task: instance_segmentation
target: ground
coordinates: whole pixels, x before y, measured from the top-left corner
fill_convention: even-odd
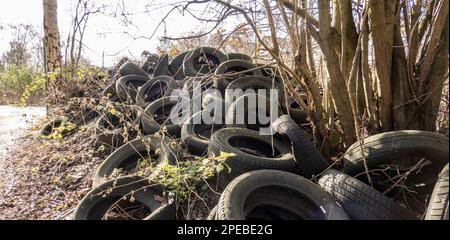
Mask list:
[[[100,157],[104,157],[105,153],[97,152],[92,149],[88,131],[84,132],[79,131],[65,141],[52,141],[41,139],[37,131],[30,131],[25,137],[21,138],[12,151],[1,163],[0,186],[0,219],[63,219],[67,217],[79,201],[90,189],[92,172],[100,162]]]
[[[110,154],[112,150],[103,149],[95,144],[94,133],[95,123],[87,124],[83,131],[78,131],[71,135],[59,140],[53,140],[43,139],[38,130],[48,120],[42,119],[39,124],[31,129],[15,143],[15,147],[0,162],[0,220],[25,219],[29,220],[40,219],[71,219],[71,215],[79,201],[91,190],[92,177],[99,164]],[[205,219],[218,200],[219,194],[208,191],[199,192],[199,196],[192,195],[189,201],[179,205],[179,218],[190,219]]]

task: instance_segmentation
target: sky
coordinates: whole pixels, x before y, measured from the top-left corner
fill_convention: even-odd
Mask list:
[[[123,32],[127,32],[134,36],[151,36],[160,21],[172,7],[168,6],[176,0],[165,1],[161,0],[125,0],[126,5],[125,10],[134,14],[129,18],[135,26],[126,26],[117,18],[101,14],[92,16],[89,21],[84,40],[85,47],[83,55],[87,57],[93,64],[100,66],[102,63],[102,53],[105,52],[105,65],[110,66],[118,59],[123,56],[130,56],[138,58],[143,50],[155,52],[159,42],[158,38],[164,36],[164,31],[162,27],[155,33],[154,37],[150,39],[145,38],[135,39]],[[42,25],[43,19],[42,0],[11,0],[2,2],[0,9],[0,25],[17,24],[32,24],[38,31],[43,32]],[[197,31],[208,27],[200,23],[191,16],[183,16],[175,11],[166,21],[166,34],[172,36],[178,36],[191,31]],[[66,39],[71,25],[73,4],[77,1],[69,0],[58,0],[58,16],[60,35],[62,39]],[[0,54],[9,48],[10,33],[4,30],[0,32]],[[106,10],[108,12],[114,12],[121,0],[91,0],[97,4],[105,4],[109,6]],[[194,9],[202,13],[205,4]],[[151,12],[144,12],[147,8]]]

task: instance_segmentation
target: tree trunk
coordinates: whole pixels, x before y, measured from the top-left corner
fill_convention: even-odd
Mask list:
[[[45,64],[45,68],[46,72],[51,72],[61,67],[60,39],[58,27],[57,10],[57,0],[43,0],[44,18],[44,34],[45,34],[44,38]]]
[[[411,119],[412,115],[408,110],[408,105],[404,105],[412,98],[411,92],[408,81],[408,67],[404,45],[402,38],[401,31],[401,25],[400,16],[399,13],[396,17],[394,28],[394,46],[396,46],[393,51],[392,61],[391,82],[392,90],[393,112],[394,130],[403,130],[408,128],[409,119]],[[399,9],[400,5],[397,6]]]
[[[379,107],[379,112],[381,127],[383,131],[389,131],[393,129],[392,112],[391,77],[392,54],[393,50],[394,33],[395,1],[387,0],[370,0],[370,15],[372,30],[373,43],[375,59],[375,65],[377,80],[377,87]]]
[[[329,9],[330,9],[329,1],[325,0],[319,0],[319,16],[321,20],[319,23],[319,30],[320,39],[319,43],[324,56],[327,68],[330,75],[330,83],[331,95],[333,96],[336,107],[336,111],[339,118],[341,127],[344,135],[344,140],[347,146],[354,143],[356,140],[356,128],[351,108],[349,108],[350,102],[349,95],[347,94],[348,90],[346,85],[346,81],[343,76],[340,67],[339,60],[334,48],[333,43],[335,43],[332,36],[333,32],[330,26],[331,22],[330,13]]]
[[[449,49],[449,24],[448,13],[446,17],[447,20],[438,45],[437,47],[436,55],[432,64],[431,63],[430,71],[426,78],[427,92],[427,96],[422,102],[419,107],[418,113],[419,119],[419,129],[429,131],[436,131],[436,122],[438,114],[439,107],[441,100],[443,86],[445,81],[448,77]]]

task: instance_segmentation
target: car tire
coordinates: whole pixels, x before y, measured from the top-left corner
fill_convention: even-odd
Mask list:
[[[40,135],[44,136],[48,136],[52,134],[56,128],[60,127],[62,124],[67,122],[69,118],[65,117],[58,117],[54,119],[45,124],[43,128],[40,131]]]
[[[118,201],[125,201],[124,197],[130,198],[131,194],[133,195],[134,201],[127,200],[133,205],[138,204],[142,205],[151,212],[156,210],[163,204],[154,199],[156,195],[162,196],[164,189],[161,185],[149,183],[148,179],[140,177],[124,177],[106,182],[88,192],[86,196],[79,202],[74,212],[73,219],[76,220],[101,220],[110,208]]]
[[[169,73],[168,67],[169,63],[168,55],[167,54],[163,54],[163,55],[159,57],[157,61],[155,66],[155,70],[153,72],[153,77],[156,77],[164,75],[168,75]]]
[[[203,124],[205,123],[197,124],[193,123],[193,120],[198,118],[202,120],[201,115],[209,113],[206,111],[202,111],[193,115],[188,121],[184,123],[181,129],[181,137],[183,141],[186,145],[188,151],[192,154],[199,156],[205,156],[207,153],[207,149],[209,145],[211,136],[214,132],[224,127],[224,124],[218,124],[214,119],[212,124]],[[222,118],[219,122],[223,122]],[[208,134],[201,134],[205,132]]]
[[[449,220],[449,164],[447,164],[441,172],[435,186],[431,197],[429,203],[425,217],[425,220]]]
[[[280,170],[290,172],[296,172],[296,163],[293,156],[290,143],[284,139],[275,136],[261,135],[258,132],[247,129],[235,128],[225,128],[215,132],[210,139],[210,144],[208,148],[208,156],[219,156],[223,153],[235,154],[225,160],[225,164],[232,169],[230,172],[224,170],[219,174],[219,178],[225,179],[221,183],[222,187],[230,181],[241,174],[255,170],[270,169]]]
[[[181,128],[181,124],[176,123],[172,123],[170,119],[172,109],[180,102],[177,100],[171,100],[171,97],[165,97],[160,99],[159,99],[148,105],[143,114],[141,121],[142,129],[146,135],[154,134],[162,130],[163,125],[166,130],[167,130],[167,134],[171,137],[177,138],[180,137]]]
[[[333,169],[329,169],[319,178],[318,182],[320,186],[337,200],[349,216],[354,220],[413,220],[417,219],[415,215],[391,199],[367,185],[352,177],[346,174]]]
[[[121,99],[125,99],[130,101],[134,103],[136,98],[137,91],[148,81],[150,80],[148,76],[134,75],[127,75],[127,76],[119,78],[116,83],[116,91],[118,95]]]
[[[249,55],[241,53],[227,53],[229,54],[225,54],[227,55],[227,59],[230,60],[241,60],[246,61],[251,63],[252,62],[252,58]]]
[[[164,76],[158,76],[147,82],[140,88],[136,95],[136,105],[144,108],[148,106],[152,102],[164,97],[170,96],[170,95],[175,88],[176,90],[178,86],[176,82],[172,77],[163,75]]]
[[[273,129],[277,132],[288,137],[293,144],[293,149],[297,165],[298,170],[301,176],[310,179],[317,175],[318,175],[330,167],[330,165],[328,162],[309,139],[303,131],[294,121],[294,120],[287,115],[283,115],[276,120],[272,125]]]
[[[268,206],[281,209],[290,213],[297,219],[322,220],[348,220],[349,218],[343,209],[333,200],[331,196],[314,183],[304,178],[291,173],[274,170],[259,170],[244,174],[233,180],[225,189],[220,198],[216,216],[218,220],[247,220],[249,215],[258,210],[263,210]],[[264,220],[288,220],[286,219],[269,219]],[[261,213],[257,215],[261,216]]]
[[[306,111],[299,106],[299,105],[293,97],[288,97],[287,102],[288,100],[288,113],[297,124],[304,124],[308,123],[308,119],[307,121],[308,116]],[[307,99],[303,98],[304,101],[307,102]]]
[[[226,56],[220,50],[210,47],[200,47],[187,54],[184,59],[183,66],[184,75],[192,77],[204,75],[213,72],[217,66],[226,61]],[[197,60],[202,57],[205,57],[213,63],[210,64],[197,63]]]
[[[169,72],[177,81],[182,80],[187,76],[184,75],[183,66],[184,58],[185,58],[188,53],[189,55],[189,50],[178,55],[174,58],[172,60],[169,64],[168,68]]]
[[[447,137],[437,133],[413,130],[396,131],[383,133],[371,136],[362,140],[362,145],[358,142],[350,146],[342,158],[344,164],[343,171],[352,176],[356,176],[364,182],[368,183],[368,180],[364,164],[365,158],[374,188],[381,192],[389,191],[387,195],[408,205],[410,209],[418,213],[422,213],[426,210],[427,202],[438,178],[440,172],[448,162],[449,156],[449,141]],[[395,182],[389,179],[405,173],[419,162],[425,159],[425,165],[418,171],[411,172],[402,185],[408,186],[410,191],[403,191],[404,187],[400,187],[392,188]],[[384,173],[378,174],[381,171],[374,171],[380,168]]]
[[[147,74],[142,68],[135,64],[131,62],[126,62],[120,66],[119,70],[120,76],[124,77],[125,76],[131,75],[148,76]]]
[[[136,168],[140,160],[149,157],[158,162],[167,162],[174,165],[176,159],[175,155],[177,150],[172,149],[170,145],[171,143],[171,138],[151,135],[150,135],[145,137],[145,141],[138,139],[129,142],[117,149],[110,155],[106,159],[97,169],[94,175],[92,184],[94,188],[110,180],[111,176],[115,170],[131,171],[132,169]]]
[[[216,69],[214,74],[218,76],[219,78],[216,83],[216,88],[223,92],[224,92],[230,83],[237,79],[241,77],[248,76],[262,76],[261,70],[257,68],[257,66],[248,61],[233,59],[235,60],[229,60],[219,65]],[[229,76],[224,76],[228,74],[234,74]]]

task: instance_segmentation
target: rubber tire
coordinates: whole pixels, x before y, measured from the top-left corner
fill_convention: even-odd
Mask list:
[[[68,118],[66,117],[58,117],[54,119],[45,124],[43,128],[40,131],[40,135],[44,136],[48,136],[52,134],[54,130],[54,129],[59,127],[64,123],[68,121]]]
[[[207,220],[216,220],[216,218],[218,206],[217,205],[212,209],[211,210],[207,218]]]
[[[271,169],[280,170],[288,172],[296,172],[296,163],[292,154],[290,143],[276,136],[260,135],[258,132],[247,129],[235,128],[225,128],[215,132],[210,139],[210,144],[208,148],[208,156],[220,156],[221,152],[235,154],[235,156],[229,157],[224,163],[231,168],[231,172],[225,171],[221,172],[219,176],[223,174],[224,181],[220,185],[222,186],[241,174],[255,170],[266,169]],[[257,156],[253,154],[250,154],[232,146],[228,141],[233,138],[235,139],[242,138],[248,139],[253,142],[253,141],[261,143],[260,148],[265,146],[261,144],[272,146],[272,136],[273,138],[273,146],[280,156],[274,157]],[[246,147],[241,142],[240,146]]]
[[[105,146],[109,148],[110,149],[116,149],[123,145],[124,144],[124,140],[122,135],[121,135],[120,131],[114,130],[116,131],[106,130],[105,130],[101,133],[96,135],[95,138],[94,144],[99,147],[101,146]]]
[[[154,211],[147,217],[142,220],[177,220],[177,211],[176,206],[173,202],[166,205],[160,207]]]
[[[76,220],[101,220],[108,209],[118,200],[134,191],[133,197],[135,198],[135,201],[144,205],[153,212],[159,208],[162,204],[155,200],[155,194],[162,195],[164,188],[160,185],[154,184],[150,184],[147,179],[140,177],[125,177],[106,182],[96,188],[92,189],[78,204],[74,212],[73,219]],[[105,196],[102,193],[106,192],[109,188],[112,191]]]
[[[117,93],[116,88],[116,82],[114,82],[112,83],[106,87],[102,93],[102,96],[104,96],[108,98],[110,102],[120,102],[120,98]]]
[[[329,169],[320,177],[318,182],[321,187],[330,194],[338,201],[349,216],[355,220],[416,220],[417,218],[414,214],[391,199],[367,185],[352,177],[346,174],[333,169]]]
[[[165,126],[167,130],[167,134],[171,137],[177,138],[180,137],[181,131],[181,126],[177,124],[172,123],[161,125],[153,119],[157,111],[162,108],[168,106],[171,108],[166,111],[171,111],[174,106],[178,103],[178,101],[174,101],[169,98],[171,97],[166,97],[159,99],[148,105],[144,111],[143,115],[141,119],[141,123],[144,134],[148,135],[157,133],[161,130],[162,126]]]
[[[116,91],[118,95],[121,99],[130,100],[131,102],[135,102],[136,97],[138,89],[141,87],[148,81],[151,79],[147,76],[135,75],[127,75],[127,76],[119,78],[116,83]]]
[[[155,70],[153,72],[152,76],[155,77],[166,75],[169,75],[168,64],[169,66],[169,61],[168,56],[167,54],[163,54],[163,55],[159,57],[157,61],[155,66]]]
[[[144,84],[139,90],[136,95],[136,105],[144,108],[148,106],[152,102],[163,97],[170,96],[173,90],[178,88],[177,82],[170,76],[163,75],[154,78]],[[166,90],[161,95],[161,87],[157,88],[163,84]]]
[[[248,89],[266,89],[267,91],[268,96],[270,96],[270,89],[274,89],[278,90],[278,100],[280,105],[284,107],[284,95],[285,95],[283,86],[277,83],[273,84],[273,83],[272,79],[262,76],[248,76],[250,77],[245,77],[239,78],[233,81],[227,86],[226,91],[229,90],[233,90],[240,89],[244,91]]]
[[[364,139],[364,143],[362,147],[364,154],[362,154],[360,144],[356,143],[351,146],[342,157],[344,165],[343,171],[351,176],[360,175],[359,179],[367,183],[368,181],[365,173],[364,160],[364,156],[366,156],[368,168],[369,171],[381,165],[388,164],[396,160],[400,160],[405,157],[411,155],[424,158],[432,163],[407,177],[407,184],[414,191],[418,193],[413,197],[408,195],[403,197],[398,188],[387,195],[397,199],[405,199],[409,204],[409,208],[418,213],[423,213],[426,209],[426,202],[430,195],[440,172],[448,162],[449,156],[449,142],[447,137],[436,133],[413,130],[403,130],[378,134]],[[389,184],[384,183],[387,177],[380,177],[372,175],[372,180],[374,188],[381,192],[385,191],[393,184]]]
[[[229,108],[224,110],[226,111],[225,118],[227,127],[235,127],[246,128],[254,130],[258,130],[255,128],[259,128],[261,127],[258,123],[256,124],[250,124],[247,122],[243,123],[245,124],[237,123],[237,117],[238,112],[236,112],[236,108],[239,106],[243,105],[244,107],[245,113],[243,113],[247,116],[250,111],[256,111],[256,108],[253,107],[249,109],[247,97],[254,95],[250,93],[241,96],[235,100],[232,104],[227,107]],[[267,106],[271,106],[271,103],[269,99],[265,97],[262,97],[265,99],[266,105],[266,116],[270,116],[271,113]],[[277,117],[281,115],[283,110],[279,109],[278,110],[278,115]],[[260,96],[256,95],[257,102],[259,107],[259,102]],[[244,115],[244,121],[248,121],[247,120]],[[258,109],[258,115],[260,114]],[[270,130],[270,125],[268,127]]]
[[[440,170],[448,163],[449,155],[449,142],[448,138],[440,134],[414,130],[403,130],[401,131],[387,132],[371,136],[365,139],[362,148],[365,151],[363,156],[359,142],[355,143],[349,147],[343,157],[344,165],[343,171],[350,175],[355,175],[365,171],[364,164],[364,156],[366,156],[369,170],[376,166],[388,163],[393,160],[399,159],[413,153],[433,161]],[[437,171],[436,176],[439,175]]]
[[[441,172],[435,186],[431,197],[429,203],[425,217],[425,220],[449,220],[449,165],[448,163]]]
[[[159,58],[159,55],[155,54],[148,54],[145,56],[145,60],[141,67],[147,74],[153,74],[155,66]]]
[[[248,61],[233,59],[235,60],[229,60],[219,65],[216,69],[214,74],[220,77],[217,81],[216,88],[223,91],[227,88],[230,83],[239,78],[245,76],[262,76],[261,70],[257,68],[257,66]],[[228,77],[223,75],[228,73],[236,73],[236,74]],[[243,72],[241,74],[237,74],[237,73]]]
[[[218,66],[227,60],[227,57],[220,50],[210,47],[201,47],[194,50],[185,56],[183,64],[183,71],[185,76],[193,76],[191,77],[204,75],[214,71],[216,69],[214,68],[210,69],[212,68],[206,67],[208,68],[201,67],[201,69],[196,69],[195,65],[195,60],[200,57],[204,55],[208,55],[212,57],[213,57],[216,62],[216,67]]]
[[[287,115],[283,115],[276,120],[272,125],[273,129],[277,132],[288,137],[293,144],[293,149],[297,165],[298,170],[303,177],[310,179],[326,170],[330,165],[328,162],[309,139],[307,135],[303,131],[295,122],[294,120]]]
[[[227,53],[229,54],[225,54],[227,55],[227,59],[230,60],[236,60],[234,59],[246,61],[251,63],[252,61],[252,57],[246,54],[240,53]]]
[[[183,67],[183,63],[184,59],[186,56],[191,51],[187,51],[178,55],[174,58],[172,60],[169,64],[168,69],[170,74],[177,80],[182,80],[186,77],[184,74]]]
[[[159,152],[157,162],[167,162],[173,165],[176,161],[175,150],[170,147],[171,139],[166,137],[150,135],[145,137],[148,141],[149,147],[140,139],[137,139],[129,142],[117,149],[110,155],[106,159],[97,169],[94,175],[92,185],[94,188],[108,181],[114,170],[124,167],[136,166],[138,164],[138,160],[144,157],[148,157],[149,150],[153,152],[156,156],[155,150],[159,149]]]
[[[261,68],[262,75],[271,79],[280,84],[284,83],[283,82],[282,77],[277,74],[277,70],[275,67],[271,66],[265,66],[265,64],[256,64],[257,66]]]
[[[78,126],[87,125],[87,123],[94,119],[96,119],[99,115],[97,111],[93,109],[89,108],[85,108],[87,109],[82,110],[76,114],[73,118],[77,119],[74,123]]]
[[[302,216],[307,219],[336,220],[348,220],[349,218],[343,209],[334,201],[330,195],[312,182],[295,174],[274,170],[258,170],[241,175],[230,183],[222,194],[218,203],[217,220],[245,220],[249,210],[250,206],[267,205],[280,207],[295,213],[300,217],[304,212],[305,208],[317,214],[307,215]],[[308,207],[297,200],[304,200],[310,203]],[[255,199],[250,205],[249,201],[252,193]],[[278,193],[276,194],[267,194],[269,193]]]
[[[144,76],[148,76],[147,74],[142,68],[135,64],[131,62],[126,62],[120,66],[119,71],[120,76],[122,77],[130,75],[137,75]]]
[[[202,94],[209,89],[213,88],[214,87],[214,83],[212,79],[209,77],[188,77],[186,78],[185,78],[183,86],[183,91],[189,93],[189,96],[193,99],[196,97],[201,97],[199,96],[193,96],[194,92],[194,90],[201,91]],[[201,90],[195,89],[194,83],[195,81],[200,82],[201,86]]]
[[[307,116],[308,118],[306,111],[299,106],[296,101],[293,97],[289,96],[287,102],[288,100],[288,110],[289,114],[292,118],[297,124],[303,124],[308,123]],[[307,99],[303,98],[304,101],[307,102]]]
[[[206,111],[202,111],[197,113],[196,113],[185,123],[183,125],[181,129],[181,137],[183,141],[186,145],[189,152],[197,156],[203,156],[207,155],[207,149],[210,143],[210,139],[200,136],[196,131],[196,127],[199,127],[200,124],[192,124],[193,120],[199,116],[206,113]],[[222,124],[207,125],[203,123],[200,126],[201,127],[206,128],[210,128],[214,132],[224,127],[224,125]]]
[[[120,67],[126,63],[130,61],[131,60],[127,57],[124,57],[120,59],[114,67],[114,70],[116,70],[116,73],[120,74],[119,71]]]
[[[123,125],[120,118],[114,115],[110,112],[107,112],[98,119],[96,123],[96,128],[95,133],[97,134],[101,134],[107,131],[114,130],[118,128],[121,128]],[[120,107],[119,110],[122,114],[123,113],[127,111],[131,111],[131,115],[126,115],[126,119],[125,119],[133,124],[138,125],[140,122],[142,112],[140,108],[133,106],[128,106],[126,107]],[[115,120],[116,120],[120,121],[119,122],[116,126]]]

